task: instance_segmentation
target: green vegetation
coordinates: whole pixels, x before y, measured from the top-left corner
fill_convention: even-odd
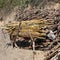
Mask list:
[[[41,3],[42,5],[46,3],[47,2],[52,1],[56,2],[60,2],[60,0],[0,0],[0,9],[5,9],[3,8],[8,9],[10,9],[15,7],[16,6],[22,6],[27,7],[29,3],[31,6],[38,6],[39,5],[40,7]],[[42,2],[43,2],[44,3],[42,3]]]
[[[6,8],[10,8],[9,9],[19,5],[22,6],[27,7],[30,0],[0,0],[0,9]]]

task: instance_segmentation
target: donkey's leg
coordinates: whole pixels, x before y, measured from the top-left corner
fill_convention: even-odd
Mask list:
[[[16,40],[14,40],[13,44],[14,45],[12,46],[17,48],[18,47],[16,43]]]
[[[11,44],[13,47],[14,49],[15,46],[14,41],[11,40]]]
[[[14,49],[15,46],[15,36],[11,34],[10,35],[11,45],[12,45]]]
[[[13,35],[10,34],[10,39],[12,47],[13,45]]]
[[[18,47],[16,43],[16,38],[18,37],[14,36],[13,41],[13,47]]]

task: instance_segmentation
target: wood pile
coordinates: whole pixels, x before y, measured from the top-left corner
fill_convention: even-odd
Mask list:
[[[44,7],[44,8],[41,8],[41,9],[40,8],[25,9],[21,11],[21,9],[20,8],[17,10],[17,14],[16,14],[16,20],[21,21],[21,20],[43,19],[43,20],[48,20],[51,21],[53,23],[53,26],[50,27],[50,29],[52,29],[53,31],[57,31],[57,34],[60,35],[60,32],[59,31],[60,31],[59,27],[60,28],[60,4],[59,3],[50,4],[50,5],[49,4]],[[59,34],[58,33],[59,33]]]

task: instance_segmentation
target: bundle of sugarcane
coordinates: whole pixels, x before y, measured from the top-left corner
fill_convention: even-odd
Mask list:
[[[5,28],[9,33],[13,32],[12,35],[16,35],[17,34],[20,36],[25,37],[29,37],[29,32],[30,30],[30,34],[33,36],[31,37],[37,37],[35,38],[42,37],[46,36],[46,32],[48,31],[44,30],[46,28],[53,23],[49,22],[51,21],[45,20],[31,20],[29,21],[20,21],[22,22],[14,21],[9,23],[4,26],[5,27],[7,28]],[[18,33],[18,32],[19,32],[20,33]]]

